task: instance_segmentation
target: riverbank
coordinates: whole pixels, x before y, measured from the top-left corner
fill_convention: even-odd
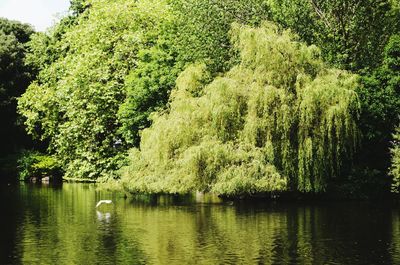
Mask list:
[[[84,178],[74,178],[68,177],[64,177],[61,179],[65,182],[72,183],[96,183],[97,181],[92,179]]]
[[[334,201],[366,201],[370,200],[381,201],[395,200],[399,197],[389,192],[389,186],[383,182],[373,181],[386,178],[382,176],[372,175],[366,177],[360,174],[359,177],[349,177],[344,179],[340,182],[336,181],[329,184],[327,190],[323,192],[310,192],[288,191],[256,193],[244,193],[233,196],[227,196],[209,193],[224,200],[235,201]],[[0,182],[11,183],[19,181],[34,182],[41,182],[43,178],[45,184],[50,182],[85,183],[95,183],[99,189],[107,191],[116,191],[121,193],[128,197],[140,196],[146,193],[136,193],[124,186],[120,180],[103,180],[99,181],[94,179],[75,177],[64,177],[58,170],[54,170],[54,159],[47,156],[31,152],[26,153],[20,152],[21,153],[11,154],[0,159]],[[169,193],[166,192],[152,193],[153,197]],[[25,177],[21,178],[21,171],[25,171]],[[57,172],[57,175],[51,175],[50,172]],[[189,193],[184,193],[179,196],[185,196]],[[358,174],[353,175],[358,176]]]

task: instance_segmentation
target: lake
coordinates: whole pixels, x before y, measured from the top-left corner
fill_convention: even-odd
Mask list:
[[[400,215],[398,206],[360,202],[335,202],[313,203],[297,202],[242,203],[222,202],[210,197],[193,196],[177,197],[167,196],[126,199],[119,195],[97,190],[94,184],[65,184],[53,187],[36,184],[21,184],[0,187],[0,209],[2,221],[0,231],[0,264],[204,264],[400,264]],[[115,203],[95,208],[96,202],[102,199],[111,199]]]

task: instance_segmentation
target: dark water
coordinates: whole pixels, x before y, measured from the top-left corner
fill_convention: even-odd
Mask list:
[[[400,264],[400,216],[398,207],[381,204],[357,203],[321,203],[317,204],[293,203],[270,203],[256,206],[246,203],[231,205],[227,203],[196,203],[190,198],[178,198],[164,197],[156,199],[127,200],[112,194],[96,191],[95,186],[84,184],[65,184],[61,187],[51,187],[28,185],[0,187],[0,211],[2,220],[0,230],[0,264],[205,264]],[[113,199],[114,205],[102,205],[97,212],[94,204],[101,199]]]

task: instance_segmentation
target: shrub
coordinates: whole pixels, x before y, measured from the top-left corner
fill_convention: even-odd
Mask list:
[[[392,163],[390,171],[390,173],[393,178],[392,191],[398,193],[400,192],[400,127],[398,127],[395,134],[393,135],[394,139],[394,145],[392,149],[391,148],[392,158]]]
[[[19,180],[27,180],[33,177],[41,179],[42,177],[59,178],[62,172],[60,166],[57,161],[53,156],[42,154],[36,151],[23,151],[17,161],[17,166],[19,174]]]

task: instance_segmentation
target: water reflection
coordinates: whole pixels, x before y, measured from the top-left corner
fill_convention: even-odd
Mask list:
[[[112,214],[108,212],[104,213],[100,212],[101,211],[96,211],[97,219],[99,221],[102,223],[110,223],[111,215]]]
[[[3,188],[0,194],[2,201],[9,202],[0,206],[0,212],[7,217],[1,229],[0,245],[1,243],[0,264],[184,264],[400,264],[400,216],[397,208],[365,203],[334,203],[308,204],[273,203],[258,205],[245,203],[231,204],[200,194],[190,197],[141,196],[131,201],[112,194],[97,191],[94,185],[80,184],[64,184],[62,188],[44,187],[40,185],[24,185],[19,187]],[[113,199],[114,206],[96,209],[94,204],[101,199]]]

